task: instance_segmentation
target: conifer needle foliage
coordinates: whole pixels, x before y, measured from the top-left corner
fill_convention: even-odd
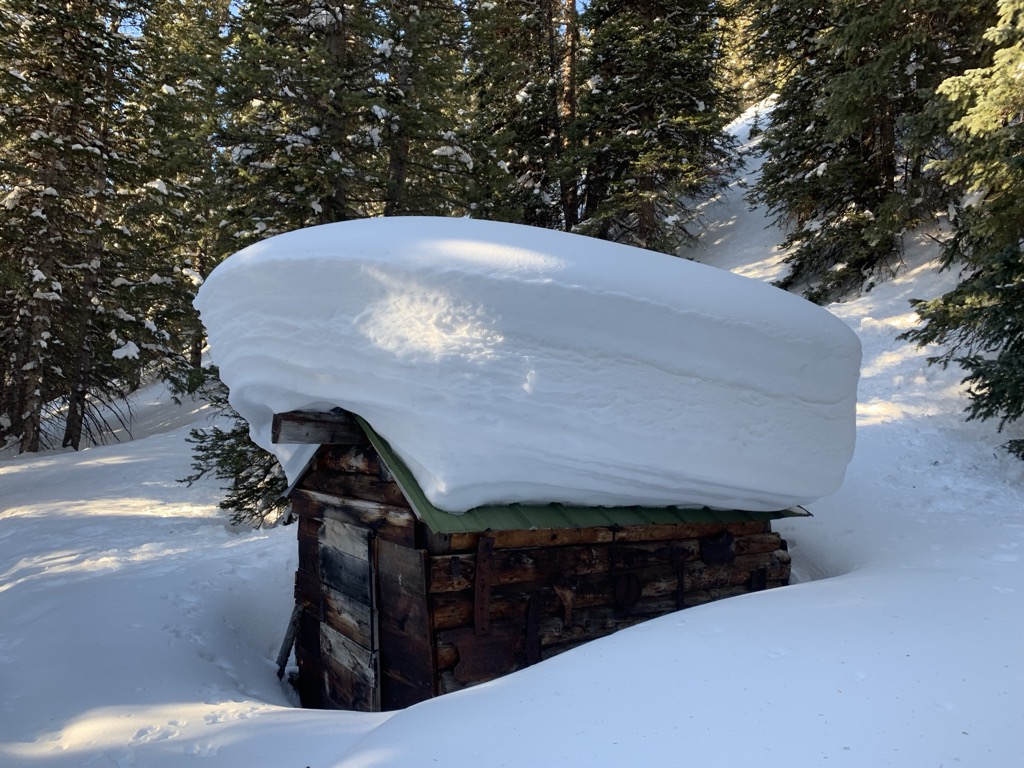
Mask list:
[[[984,36],[996,48],[989,66],[972,69],[943,83],[938,91],[951,112],[954,153],[939,166],[948,182],[966,191],[966,197],[958,202],[953,235],[943,254],[946,267],[963,270],[964,276],[956,288],[935,300],[913,302],[924,324],[905,335],[922,345],[936,343],[946,348],[931,361],[943,365],[956,361],[967,373],[969,419],[998,419],[1000,429],[1024,416],[1024,78],[1024,1],[1000,0],[998,18]],[[1024,459],[1024,439],[1015,438],[1005,445],[1015,455]]]
[[[782,284],[821,302],[867,288],[900,266],[904,233],[952,211],[952,234],[944,252],[946,266],[965,270],[961,285],[936,301],[915,303],[923,322],[907,338],[946,346],[933,360],[965,366],[971,399],[968,416],[1010,423],[1024,414],[1024,213],[1022,0],[847,0],[804,2],[793,0],[362,0],[339,4],[320,0],[0,0],[0,448],[22,451],[90,445],[132,419],[124,398],[145,381],[164,377],[180,393],[206,386],[203,328],[191,304],[198,286],[219,262],[252,242],[296,228],[369,216],[410,215],[473,216],[578,232],[671,253],[701,236],[698,205],[728,184],[738,161],[726,126],[738,113],[736,61],[761,96],[776,94],[760,145],[767,158],[750,201],[765,205],[786,229],[790,269]],[[193,481],[209,473],[228,482],[224,506],[240,521],[263,525],[280,514],[284,479],[273,457],[249,441],[247,428],[218,389],[211,396],[230,418],[194,435]],[[1024,440],[1009,445],[1024,458]]]
[[[761,177],[749,199],[767,207],[788,230],[789,272],[780,285],[801,290],[812,300],[826,301],[873,284],[896,270],[902,261],[902,235],[945,209],[957,192],[941,182],[933,164],[948,152],[941,112],[932,109],[935,90],[944,80],[973,66],[985,50],[978,44],[991,4],[946,3],[935,0],[880,0],[803,3],[792,0],[747,0],[743,6],[750,19],[747,53],[762,74],[762,88],[778,93],[761,146],[768,156]]]

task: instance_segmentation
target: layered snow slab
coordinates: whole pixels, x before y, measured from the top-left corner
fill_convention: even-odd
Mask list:
[[[293,480],[314,448],[271,445],[270,428],[274,412],[340,407],[363,416],[396,449],[435,506],[456,513],[485,503],[558,502],[586,505],[691,505],[771,511],[834,493],[853,454],[860,343],[852,330],[825,310],[768,285],[685,260],[575,235],[514,225],[464,219],[386,218],[326,225],[277,236],[233,255],[213,272],[195,299],[234,407],[249,421],[255,441],[276,453]]]

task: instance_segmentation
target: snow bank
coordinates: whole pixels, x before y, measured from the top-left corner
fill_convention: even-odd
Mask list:
[[[311,447],[271,446],[270,425],[273,412],[341,407],[365,417],[407,463],[430,500],[443,510],[462,511],[484,503],[556,501],[589,505],[699,505],[765,510],[803,503],[836,491],[853,452],[860,345],[855,333],[825,310],[773,287],[693,262],[583,237],[516,225],[461,219],[393,218],[355,221],[301,230],[269,239],[233,255],[213,272],[195,300],[233,405],[250,423],[255,441],[278,454],[292,479],[310,454]]]

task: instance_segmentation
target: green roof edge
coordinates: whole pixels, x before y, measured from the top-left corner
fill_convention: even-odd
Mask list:
[[[731,523],[767,521],[789,517],[808,517],[812,514],[802,507],[796,506],[776,511],[721,510],[708,508],[623,506],[617,507],[588,507],[554,503],[543,505],[531,504],[483,505],[460,514],[443,511],[429,501],[410,470],[389,445],[361,416],[354,416],[402,490],[414,511],[434,533],[444,534],[527,529],[558,529],[600,526],[606,527],[653,524],[704,523]]]

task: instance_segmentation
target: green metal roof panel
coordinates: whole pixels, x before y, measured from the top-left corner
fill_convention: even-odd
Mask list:
[[[434,533],[446,534],[506,530],[555,529],[601,526],[605,527],[656,524],[701,523],[731,523],[772,520],[786,517],[811,516],[803,507],[793,507],[779,511],[763,512],[736,510],[721,510],[706,508],[625,506],[621,507],[582,507],[555,503],[543,505],[526,504],[490,505],[479,506],[461,514],[445,512],[432,504],[426,497],[412,473],[387,442],[361,417],[355,416],[376,450],[403,491],[415,512]]]

